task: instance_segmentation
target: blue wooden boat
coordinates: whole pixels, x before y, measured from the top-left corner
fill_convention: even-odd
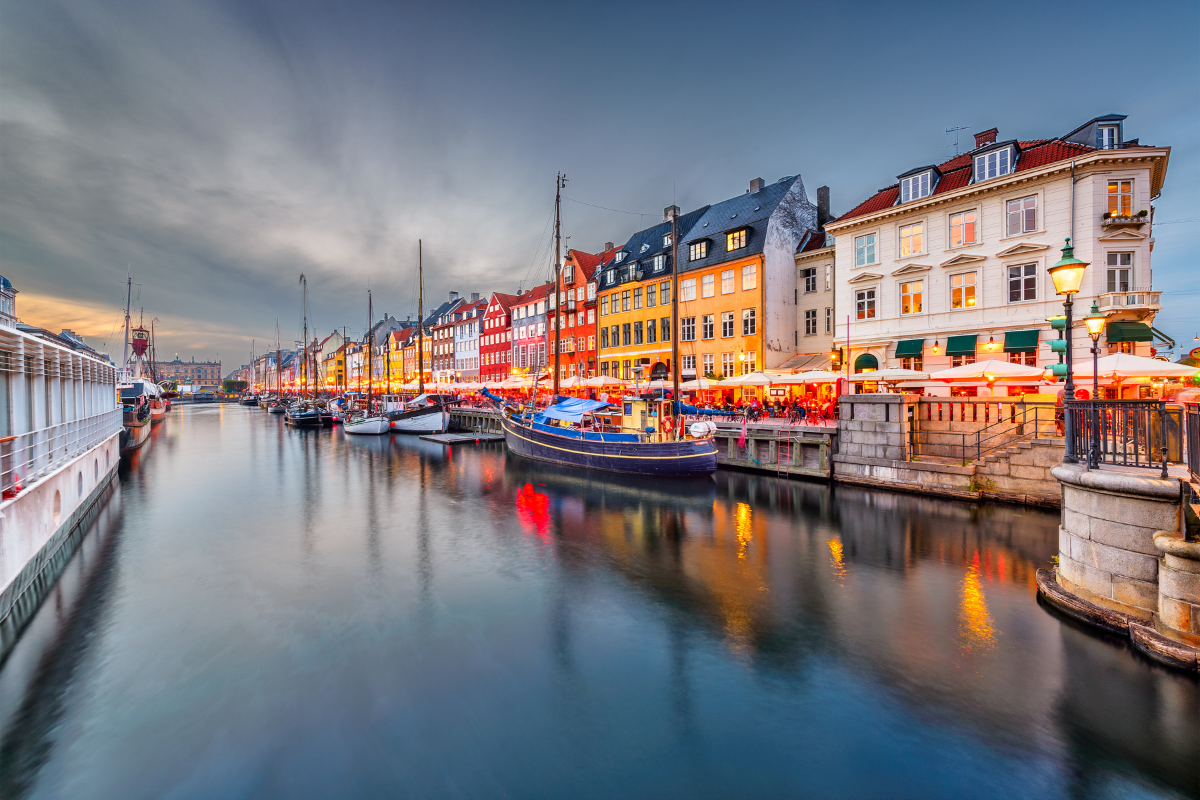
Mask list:
[[[669,412],[671,401],[628,399],[616,404],[573,398],[558,398],[559,402],[542,410],[508,407],[500,423],[508,449],[519,455],[545,462],[631,474],[662,476],[709,476],[718,468],[713,426],[679,436],[673,429]]]

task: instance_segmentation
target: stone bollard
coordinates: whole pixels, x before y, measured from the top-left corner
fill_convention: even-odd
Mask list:
[[[1162,555],[1159,565],[1158,613],[1160,623],[1183,641],[1200,647],[1200,542],[1186,542],[1179,533],[1170,531],[1157,531],[1154,536],[1154,543]]]

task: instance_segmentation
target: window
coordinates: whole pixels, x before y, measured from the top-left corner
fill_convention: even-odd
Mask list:
[[[901,180],[901,202],[904,203],[923,198],[930,194],[930,185],[931,173],[927,171]]]
[[[653,319],[648,320],[646,326],[646,342],[652,344],[657,342],[657,326],[655,320]]]
[[[743,327],[742,336],[748,336],[755,335],[757,331],[756,308],[743,309],[742,316]]]
[[[857,290],[855,297],[856,297],[856,319],[860,320],[871,319],[875,319],[875,311],[876,289]]]
[[[651,284],[646,287],[646,307],[649,308],[656,306],[656,285]]]
[[[708,251],[708,240],[692,243],[689,247],[689,260],[694,261],[706,258]]]
[[[727,251],[732,251],[746,247],[746,229],[742,229],[737,231],[731,232],[726,235]]]
[[[670,341],[671,331],[671,322],[670,317],[665,317],[661,319],[660,332],[660,341],[665,343]]]
[[[664,306],[671,302],[671,284],[668,282],[659,283],[659,305]]]
[[[1125,180],[1108,181],[1108,205],[1107,210],[1110,216],[1117,217],[1127,217],[1132,215],[1132,181]]]
[[[905,315],[922,313],[923,280],[900,283],[901,307],[901,314]]]
[[[633,340],[633,344],[640,345],[644,343],[643,332],[643,321],[636,321],[633,325],[633,332],[634,336]]]
[[[733,311],[728,312],[723,312],[721,317],[722,333],[722,338],[729,338],[735,336],[735,316]]]
[[[923,359],[920,357],[903,357],[901,360],[902,369],[921,371],[923,370]]]
[[[733,377],[735,373],[734,366],[734,353],[721,353],[721,366],[722,370],[721,375],[724,378]]]
[[[655,256],[650,260],[653,273],[654,272],[662,272],[665,268],[666,256],[661,254]]]
[[[596,283],[588,282],[586,289],[586,296],[588,300],[594,300],[596,296],[597,291],[597,287]]]
[[[625,323],[621,326],[622,330],[622,345],[627,347],[631,345],[631,323]]]
[[[587,338],[587,350],[592,351],[596,349],[595,343],[596,337],[593,335],[589,335]]]
[[[802,274],[804,283],[804,289],[805,293],[812,293],[817,291],[817,272],[815,268],[804,269]]]
[[[680,294],[679,298],[681,302],[691,301],[696,299],[696,281],[694,278],[681,281],[679,288]]]
[[[703,298],[707,298],[715,296],[715,274],[710,274],[702,276],[701,295]]]
[[[595,315],[595,309],[589,309],[587,312],[587,324],[594,324],[596,320]]]
[[[1008,287],[1010,303],[1037,300],[1037,264],[1026,264],[1026,265],[1012,266],[1008,268]]]
[[[745,353],[745,359],[743,363],[743,374],[749,374],[756,371],[757,362],[756,353],[755,351],[749,351]]]
[[[1012,363],[1035,367],[1037,366],[1037,355],[1036,351],[1027,351],[1025,352],[1013,352],[1008,354],[1008,361]]]
[[[680,359],[680,365],[681,371],[687,371],[694,372],[696,365],[696,357],[693,355],[683,355]]]
[[[621,346],[619,343],[620,329],[619,325],[614,325],[611,327],[610,346],[614,348]]]
[[[904,226],[899,228],[900,244],[899,257],[905,257],[922,253],[923,251],[923,223],[916,223]]]
[[[956,247],[976,243],[976,228],[977,214],[976,210],[971,210],[950,215],[950,247]]]
[[[618,252],[614,257],[614,263],[621,263],[626,256],[626,252]]]
[[[563,266],[562,277],[562,283],[565,285],[573,283],[573,264],[567,263]]]
[[[1006,205],[1006,235],[1010,236],[1037,231],[1037,196],[1031,196],[1020,199],[1008,201]]]
[[[639,252],[643,253],[647,251],[650,247],[649,243],[647,242],[643,243],[641,247]]]
[[[832,334],[832,308],[828,306],[825,310],[825,334]]]
[[[695,341],[695,331],[696,317],[684,317],[680,319],[680,342]]]
[[[1107,253],[1107,292],[1127,292],[1131,290],[1131,280],[1133,253],[1129,252]]]
[[[976,303],[976,292],[977,272],[972,272],[950,275],[951,309],[975,308]]]
[[[1006,147],[978,156],[974,158],[975,175],[974,180],[977,182],[1011,173],[1011,148]]]
[[[975,363],[976,359],[976,354],[964,354],[962,355],[957,355],[951,356],[952,367],[957,367]]]
[[[856,237],[855,242],[856,266],[860,266],[876,263],[876,234],[873,233],[862,236]]]
[[[627,380],[631,380],[632,378],[631,361],[626,359],[623,363],[623,379]]]
[[[714,358],[714,354],[702,354],[702,376],[714,374],[715,369]]]
[[[749,264],[742,267],[742,291],[757,289],[757,264]]]
[[[631,290],[625,290],[621,292],[622,311],[630,311],[630,306]]]
[[[615,270],[611,270],[606,273],[606,283],[611,286],[615,283],[616,273],[615,275]]]
[[[817,332],[817,313],[815,309],[811,309],[804,312],[804,333],[806,336],[811,335],[815,335]]]
[[[824,287],[825,291],[829,291],[831,287],[833,266],[831,264],[825,266],[825,274]]]
[[[702,316],[701,333],[702,340],[710,340],[715,338],[715,315],[710,314]]]
[[[669,248],[671,245],[671,238],[670,234],[668,234],[663,236],[663,248]]]
[[[609,337],[608,328],[603,326],[600,330],[600,347],[604,349],[608,348]]]
[[[600,365],[600,372],[602,376],[609,376],[609,362],[603,361]]]
[[[1118,147],[1119,143],[1119,126],[1099,126],[1097,133],[1097,147],[1100,149],[1114,149]]]
[[[642,301],[643,295],[642,288],[638,287],[633,290],[633,310],[640,310],[642,307]]]

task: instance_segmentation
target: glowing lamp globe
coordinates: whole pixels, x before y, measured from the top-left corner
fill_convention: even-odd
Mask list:
[[[1088,263],[1079,260],[1074,257],[1070,238],[1066,238],[1066,243],[1062,251],[1063,257],[1053,266],[1049,268],[1048,272],[1054,284],[1057,295],[1072,295],[1079,292]]]
[[[1106,316],[1100,312],[1095,300],[1089,314],[1083,321],[1091,338],[1095,341],[1098,339],[1104,328],[1106,320]]]

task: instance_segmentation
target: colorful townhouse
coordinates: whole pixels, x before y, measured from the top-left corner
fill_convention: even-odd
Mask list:
[[[480,338],[480,378],[484,381],[500,381],[509,376],[512,365],[512,347],[511,308],[519,300],[520,296],[494,292],[490,298],[481,322],[482,326]]]
[[[546,283],[518,296],[512,307],[512,341],[511,370],[524,374],[535,374],[548,364],[547,314],[548,302],[554,290],[554,283]]]
[[[480,299],[479,293],[472,293],[470,301],[461,308],[461,317],[454,325],[454,374],[456,379],[464,382],[477,381],[480,374],[480,348],[479,340],[483,317],[489,304],[487,300]]]
[[[1171,148],[1148,146],[1126,137],[1124,115],[1106,115],[1089,121],[1062,136],[1035,140],[1001,139],[996,127],[976,134],[974,149],[944,162],[906,169],[891,183],[825,227],[835,237],[837,309],[833,323],[836,345],[847,349],[848,369],[858,372],[889,366],[935,371],[992,357],[1038,367],[1059,363],[1051,343],[1059,337],[1050,320],[1063,314],[1063,297],[1057,296],[1047,270],[1062,257],[1064,242],[1071,238],[1075,257],[1090,264],[1074,303],[1073,359],[1078,363],[1089,356],[1091,342],[1080,322],[1093,305],[1108,318],[1101,344],[1105,353],[1125,352],[1151,356],[1154,340],[1171,341],[1152,327],[1162,292],[1152,289],[1153,201],[1162,191]],[[997,388],[999,394],[1036,390],[1037,386]],[[948,387],[930,387],[928,394],[949,394]],[[974,394],[976,387],[961,387],[957,393]]]
[[[553,363],[555,323],[560,327],[559,336],[562,350],[559,357],[560,378],[578,377],[585,378],[597,375],[597,284],[594,275],[606,256],[611,259],[614,250],[610,245],[604,254],[596,255],[573,249],[569,251],[563,263],[558,301],[551,295],[552,308],[560,310],[557,316],[551,315],[551,326],[549,335],[551,363]]]

